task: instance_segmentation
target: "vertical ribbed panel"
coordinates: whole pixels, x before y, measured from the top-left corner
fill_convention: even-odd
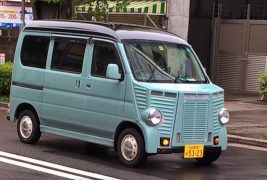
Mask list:
[[[219,58],[217,68],[217,77],[216,84],[217,84],[227,90],[231,90],[238,91],[239,89],[241,75],[241,63],[242,57],[241,59],[241,54],[226,52],[220,51],[219,54]]]
[[[147,107],[147,101],[148,97],[147,90],[144,88],[139,86],[135,86],[134,89],[136,98],[136,102],[139,110],[145,110]]]
[[[175,98],[170,98],[162,96],[163,97],[157,96],[151,96],[150,107],[152,107],[156,108],[161,111],[162,115],[163,113],[164,118],[163,122],[159,125],[158,129],[160,134],[164,135],[171,136],[173,127],[174,120],[176,109],[175,110],[177,99]]]
[[[207,141],[207,133],[208,113],[208,101],[187,101],[184,103],[183,126],[182,139],[184,142],[191,141],[203,142]]]
[[[266,71],[267,63],[267,56],[252,55],[248,55],[247,67],[246,72],[246,83],[245,88],[246,92],[252,92],[257,93],[260,87],[260,85],[257,81],[257,79],[260,73],[264,71]]]
[[[218,134],[220,129],[220,126],[218,118],[218,113],[220,110],[224,105],[224,99],[222,98],[214,98],[212,101],[212,112],[213,128],[213,134]]]

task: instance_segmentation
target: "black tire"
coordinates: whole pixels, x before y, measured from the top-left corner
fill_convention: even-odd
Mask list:
[[[143,138],[137,130],[133,128],[126,128],[128,129],[124,129],[120,134],[117,143],[117,152],[120,159],[122,163],[130,167],[136,167],[142,165],[147,159],[147,155],[145,151],[145,147]],[[132,151],[133,157],[130,157],[128,160],[126,157],[128,153],[123,153],[123,147],[122,145],[123,141],[126,142],[128,142],[128,147],[130,150],[130,147]],[[137,148],[136,153],[133,152],[134,151],[132,147],[133,144],[135,144],[138,146],[133,146]],[[129,141],[133,140],[130,143]]]
[[[219,151],[210,151],[204,152],[204,154],[203,158],[196,158],[198,164],[203,165],[208,165],[214,162],[219,158],[221,154],[221,150],[217,150]]]
[[[20,113],[17,124],[17,131],[20,141],[27,144],[33,144],[37,143],[40,138],[41,134],[40,129],[38,117],[30,110],[25,110]],[[23,128],[24,126],[24,130]]]

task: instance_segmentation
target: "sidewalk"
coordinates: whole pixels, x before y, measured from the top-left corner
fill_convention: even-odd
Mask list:
[[[267,102],[259,101],[259,97],[253,96],[248,96],[242,97],[230,95],[226,95],[225,107],[230,111],[230,120],[227,125],[228,133],[228,142],[233,143],[237,143],[257,146],[266,147],[267,149]],[[8,105],[0,102],[0,109],[5,109]]]
[[[228,133],[228,141],[234,143],[238,143],[258,146],[267,147],[267,102],[259,101],[259,97],[253,96],[246,96],[242,97],[230,95],[226,96],[225,106],[230,112],[230,121],[227,125]]]

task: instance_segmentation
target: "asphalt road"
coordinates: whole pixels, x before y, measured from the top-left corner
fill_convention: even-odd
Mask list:
[[[43,134],[39,142],[35,145],[27,145],[20,142],[16,133],[16,124],[8,122],[5,117],[5,112],[0,110],[0,180],[11,179],[15,179],[26,180],[30,179],[39,180],[74,178],[84,177],[92,179],[106,179],[110,177],[122,179],[145,180],[169,179],[194,180],[235,179],[250,180],[267,179],[267,149],[260,149],[256,150],[240,147],[229,146],[228,150],[222,154],[219,160],[215,164],[208,166],[197,166],[194,160],[183,160],[181,154],[157,155],[149,157],[147,163],[143,166],[136,169],[126,167],[119,162],[115,152],[111,149],[71,139],[45,134]],[[54,164],[46,164],[46,162],[53,163]],[[41,160],[45,162],[40,162],[36,160]],[[7,152],[12,154],[5,154]],[[27,157],[32,159],[25,159]]]

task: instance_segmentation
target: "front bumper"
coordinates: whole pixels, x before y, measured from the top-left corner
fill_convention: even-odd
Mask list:
[[[184,146],[180,146],[182,147],[165,148],[158,148],[157,150],[157,154],[164,154],[179,153],[183,153],[184,151]],[[217,147],[211,146],[205,146],[204,148],[204,152],[215,152],[220,151],[223,149],[219,146]]]

